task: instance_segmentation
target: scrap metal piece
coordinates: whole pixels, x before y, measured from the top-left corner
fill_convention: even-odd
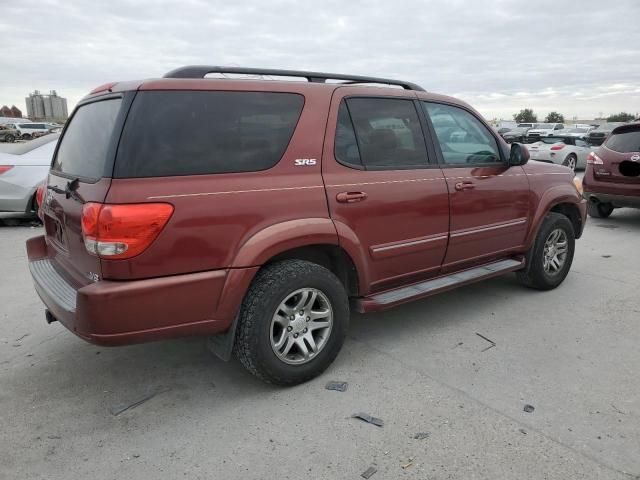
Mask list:
[[[374,417],[366,413],[361,412],[352,415],[352,418],[357,418],[362,420],[368,423],[370,423],[379,427],[381,427],[384,425],[384,421],[382,419]]]
[[[361,474],[362,479],[363,478],[368,479],[372,476],[377,472],[377,468],[371,466]]]
[[[487,350],[496,346],[496,343],[492,340],[479,333],[476,332],[476,335],[480,337],[490,343],[491,345],[482,350],[481,352],[483,352]]]
[[[346,391],[348,387],[348,382],[330,381],[326,384],[325,389],[330,390],[338,391],[340,392],[344,392]]]
[[[157,387],[157,388],[149,390],[143,395],[139,397],[128,403],[118,404],[110,408],[111,415],[117,416],[126,411],[135,408],[140,405],[146,402],[159,394],[166,392],[170,390],[170,388]]]

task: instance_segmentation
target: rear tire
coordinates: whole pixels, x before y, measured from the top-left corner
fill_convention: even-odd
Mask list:
[[[265,266],[258,273],[242,303],[234,345],[234,353],[248,371],[268,383],[286,386],[303,383],[321,374],[334,361],[342,346],[349,326],[349,308],[348,299],[344,286],[334,274],[322,266],[303,260],[285,260]]]
[[[526,266],[523,270],[516,272],[518,280],[525,286],[540,290],[547,290],[554,289],[563,282],[569,271],[573,260],[575,245],[575,233],[571,221],[564,215],[554,212],[549,212],[545,218],[537,234],[534,244],[526,255]]]
[[[15,142],[15,136],[10,134],[5,137],[5,141],[8,143],[12,143]]]
[[[614,209],[613,205],[611,203],[601,202],[593,202],[589,201],[587,208],[588,216],[595,218],[608,218],[612,213]]]
[[[577,158],[575,154],[569,154],[565,159],[563,163],[563,165],[568,167],[573,171],[575,171],[577,166]]]

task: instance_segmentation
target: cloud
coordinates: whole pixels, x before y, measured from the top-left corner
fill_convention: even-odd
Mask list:
[[[154,77],[180,65],[200,63],[320,70],[401,78],[421,84],[429,91],[460,95],[489,117],[507,116],[524,107],[562,111],[567,116],[590,116],[622,110],[640,111],[640,70],[636,61],[640,56],[640,31],[637,27],[640,5],[636,0],[619,0],[607,3],[590,0],[560,2],[544,0],[406,1],[344,1],[331,0],[304,2],[283,0],[259,1],[158,0],[24,0],[3,4],[0,31],[3,41],[3,73],[0,77],[0,103],[15,103],[21,108],[29,91],[55,89],[73,104],[94,87],[109,81]]]

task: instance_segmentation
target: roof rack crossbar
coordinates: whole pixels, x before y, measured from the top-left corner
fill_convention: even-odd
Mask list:
[[[351,84],[362,83],[368,83],[394,85],[399,86],[407,90],[425,91],[419,85],[409,82],[398,80],[374,77],[316,72],[278,69],[270,69],[197,65],[191,65],[178,68],[165,74],[162,78],[204,78],[207,74],[214,73],[220,73],[256,75],[268,75],[286,77],[297,77],[306,78],[308,82],[319,83],[326,83],[327,80],[341,80]]]

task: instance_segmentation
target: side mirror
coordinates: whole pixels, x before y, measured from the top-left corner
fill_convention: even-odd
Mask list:
[[[509,166],[520,166],[526,164],[530,158],[529,150],[523,145],[519,143],[512,143],[511,147],[509,159]]]

